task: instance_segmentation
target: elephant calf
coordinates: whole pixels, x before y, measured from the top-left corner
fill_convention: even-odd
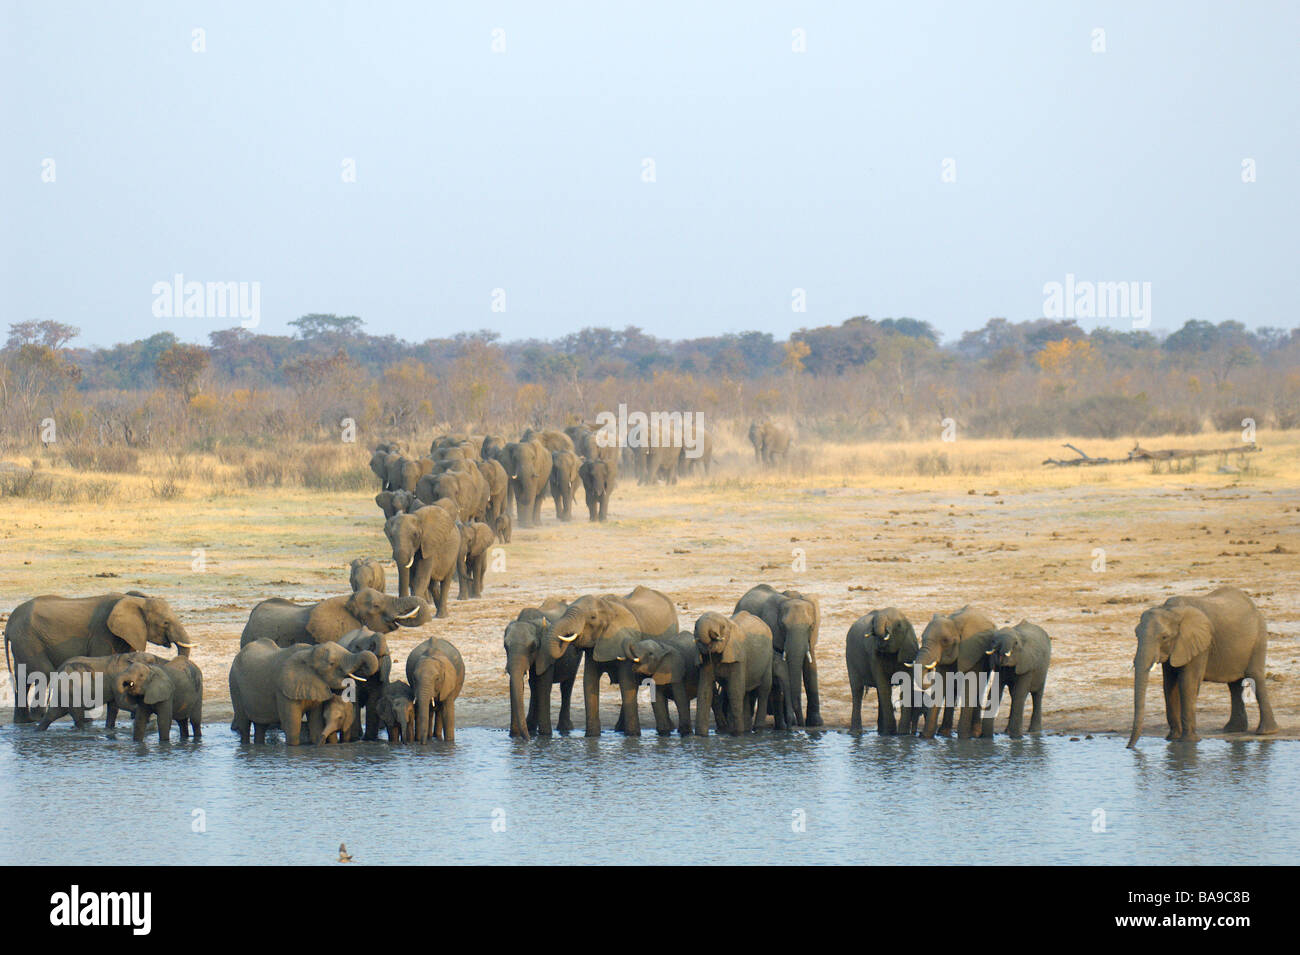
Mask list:
[[[984,720],[982,736],[991,738],[994,734],[992,714],[996,712],[1004,688],[1011,692],[1011,709],[1007,727],[1007,734],[1013,739],[1022,737],[1023,712],[1026,696],[1032,696],[1033,708],[1029,732],[1041,733],[1042,713],[1042,697],[1051,655],[1051,639],[1042,628],[1023,620],[1015,626],[994,631],[990,649],[984,651],[989,660],[990,672],[997,674],[998,682],[989,688],[998,696],[984,701],[983,708],[988,715]]]
[[[491,547],[495,540],[495,534],[489,525],[480,521],[457,524],[460,535],[460,546],[457,559],[457,572],[459,587],[457,599],[477,598],[481,597]]]
[[[355,706],[338,696],[334,696],[323,704],[321,708],[322,724],[320,732],[314,742],[319,745],[348,741],[353,738],[356,713]]]
[[[350,563],[349,580],[353,594],[365,588],[369,588],[381,593],[385,592],[386,584],[386,578],[383,564],[378,560],[371,558],[355,558]]]
[[[588,508],[590,521],[605,521],[607,517],[608,505],[616,484],[617,474],[617,465],[608,459],[593,458],[585,461],[579,468],[579,477],[583,485],[586,504]]]
[[[167,659],[148,652],[127,653],[93,657],[81,656],[68,659],[50,679],[48,704],[37,730],[46,730],[54,721],[71,714],[75,727],[84,728],[88,721],[88,712],[102,705],[105,709],[107,729],[114,729],[119,708],[116,695],[112,690],[118,675],[134,663],[164,665]]]
[[[413,742],[415,737],[415,698],[411,687],[406,681],[393,681],[385,687],[378,705],[378,719],[386,730],[389,742]]]
[[[430,638],[412,649],[406,661],[406,674],[415,696],[416,722],[415,742],[426,743],[433,737],[450,742],[455,738],[455,701],[463,687],[465,672],[462,657],[454,645],[440,638]]]
[[[161,665],[135,661],[115,677],[113,690],[125,706],[134,710],[133,739],[138,742],[144,741],[150,717],[156,716],[160,742],[169,742],[170,723],[177,722],[181,740],[188,740],[191,727],[195,739],[201,738],[203,682],[200,668],[186,657],[179,656]]]
[[[512,522],[508,513],[503,512],[498,514],[492,524],[493,530],[497,539],[504,543],[510,543],[512,535]]]
[[[670,735],[673,727],[667,711],[668,694],[664,688],[671,689],[671,697],[677,712],[677,724],[681,736],[692,734],[691,701],[698,696],[700,673],[700,656],[693,633],[684,630],[674,637],[664,636],[657,639],[645,639],[634,642],[629,648],[636,673],[654,688],[651,702],[659,735]]]

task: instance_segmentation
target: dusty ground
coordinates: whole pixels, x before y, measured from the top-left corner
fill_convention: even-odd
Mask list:
[[[844,634],[855,618],[876,607],[898,605],[920,629],[932,613],[974,603],[1000,622],[1034,621],[1053,637],[1053,661],[1046,694],[1045,730],[1056,733],[1128,732],[1134,627],[1142,609],[1169,596],[1231,583],[1251,593],[1270,623],[1269,684],[1283,737],[1300,735],[1300,435],[1261,435],[1265,448],[1245,473],[1221,473],[1218,459],[1202,459],[1198,470],[1170,473],[1138,464],[1094,469],[1045,470],[1037,463],[1059,453],[1060,441],[910,445],[906,465],[889,468],[890,449],[825,447],[798,458],[810,471],[761,474],[739,450],[731,452],[714,478],[649,489],[624,481],[615,496],[608,524],[557,523],[549,504],[542,528],[517,529],[504,572],[489,573],[483,600],[454,602],[450,619],[393,635],[398,664],[418,641],[435,632],[460,646],[469,673],[457,716],[462,724],[504,727],[509,719],[500,635],[506,622],[547,595],[624,592],[640,582],[675,597],[684,629],[704,610],[730,611],[739,595],[760,581],[817,593],[824,613],[818,653],[825,718],[832,727],[848,724],[849,698],[843,654]],[[0,604],[6,611],[34,594],[140,589],[167,597],[202,643],[195,655],[207,678],[208,720],[229,719],[226,673],[249,609],[272,595],[308,600],[347,591],[347,560],[360,555],[387,557],[381,515],[368,492],[319,492],[291,488],[207,494],[198,484],[180,499],[161,501],[130,495],[109,503],[70,505],[0,498]],[[1201,697],[1200,722],[1204,736],[1227,721],[1228,692],[1208,684]],[[933,452],[950,454],[950,473],[923,477],[910,462]],[[1147,734],[1164,734],[1158,680],[1148,693]],[[1123,453],[1128,442],[1089,442],[1093,455]],[[612,726],[617,695],[607,687],[602,706],[607,727]],[[1168,439],[1144,446],[1190,446],[1197,439]],[[1105,571],[1093,571],[1097,547],[1105,550]],[[1207,448],[1225,443],[1211,434],[1198,441]],[[199,549],[206,569],[193,570]]]

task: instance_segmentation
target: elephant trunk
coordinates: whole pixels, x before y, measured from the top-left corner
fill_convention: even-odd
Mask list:
[[[811,636],[811,629],[801,627],[787,631],[785,642],[785,657],[787,669],[787,683],[786,692],[789,706],[793,712],[795,725],[800,726],[806,725],[803,702],[804,663],[808,655]]]
[[[1145,699],[1150,670],[1155,661],[1154,647],[1150,647],[1140,642],[1134,661],[1134,713],[1132,729],[1127,748],[1134,748],[1140,736],[1144,719]]]
[[[526,716],[527,710],[524,700],[525,675],[528,669],[528,660],[521,654],[514,654],[507,661],[507,671],[509,675],[511,720],[510,725],[510,735],[525,740],[530,739]]]
[[[403,558],[404,557],[395,551],[394,557],[398,567],[399,585],[399,597],[405,598],[411,595],[410,583],[411,571],[411,564]]]

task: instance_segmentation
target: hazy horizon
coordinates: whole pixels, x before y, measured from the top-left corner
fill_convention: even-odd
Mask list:
[[[587,326],[636,327],[668,340],[755,330],[776,336],[861,315],[927,320],[948,344],[996,316],[1019,322],[1043,315],[1046,282],[1149,283],[1149,331],[1174,331],[1190,318],[1292,328],[1297,295],[1296,58],[1300,8],[1284,5],[1004,3],[989,11],[949,2],[906,6],[760,4],[613,9],[582,3],[438,11],[414,4],[265,9],[249,3],[28,6],[5,0],[3,14],[3,253],[9,322],[49,319],[80,327],[76,347],[99,347],[167,331],[195,343],[238,319],[154,315],[154,284],[173,280],[258,283],[261,334],[291,334],[288,322],[310,312],[361,316],[368,332],[417,342],[485,328],[507,340],[559,337]],[[1133,327],[1128,317],[1082,318],[1081,327]],[[798,288],[806,294],[806,312],[791,309]]]

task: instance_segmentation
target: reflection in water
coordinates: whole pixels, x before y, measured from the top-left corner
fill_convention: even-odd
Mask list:
[[[241,747],[214,725],[201,743],[132,743],[128,733],[0,727],[0,863],[330,863],[344,841],[357,863],[773,862],[788,863],[1283,863],[1300,855],[1300,809],[1290,795],[1300,783],[1300,744],[1249,740],[1169,744],[1149,740],[1132,752],[1117,738],[1071,741],[1064,737],[982,740],[894,738],[817,731],[741,738],[575,737],[516,742],[502,730],[465,728],[456,743],[414,747],[362,744],[321,747]],[[94,832],[67,823],[90,812],[103,821]]]

